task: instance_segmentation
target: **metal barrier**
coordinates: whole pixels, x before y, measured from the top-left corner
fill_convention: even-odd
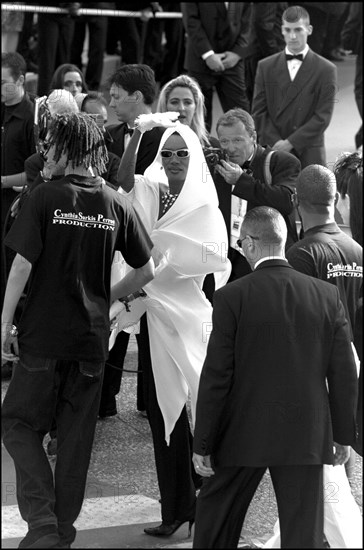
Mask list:
[[[1,11],[8,11],[33,12],[38,13],[52,13],[67,14],[68,10],[67,9],[48,6],[31,6],[13,3],[11,4],[1,4]],[[77,11],[77,15],[88,15],[92,16],[95,15],[113,17],[141,17],[142,13],[141,11],[110,10],[85,8],[81,8]],[[163,19],[182,18],[182,13],[178,12],[158,12],[157,10],[151,18]]]

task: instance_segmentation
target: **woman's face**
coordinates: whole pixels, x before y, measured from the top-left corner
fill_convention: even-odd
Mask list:
[[[185,87],[175,87],[171,92],[168,98],[167,105],[167,111],[176,111],[180,112],[179,121],[184,124],[191,126],[191,123],[196,110],[196,104],[192,92],[189,88]]]
[[[82,92],[82,79],[79,73],[75,71],[71,71],[73,72],[66,72],[63,79],[63,87],[64,89],[69,91],[74,96],[81,92]]]
[[[189,156],[181,157],[176,154],[172,154],[169,158],[162,157],[162,163],[168,179],[170,183],[184,183],[186,177],[189,164]],[[187,151],[189,152],[186,144],[182,137],[178,135],[172,135],[166,141],[161,151],[170,151],[174,152],[181,151]]]

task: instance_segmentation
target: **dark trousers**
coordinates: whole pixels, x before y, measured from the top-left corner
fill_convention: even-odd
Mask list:
[[[104,53],[106,46],[106,42],[108,21],[108,17],[96,16],[84,16],[76,20],[71,50],[71,63],[76,64],[82,71],[82,60],[81,58],[85,39],[86,25],[88,25],[89,33],[89,38],[88,61],[85,77],[89,90],[98,90],[100,85],[103,67]]]
[[[250,112],[250,107],[246,92],[245,77],[245,70],[244,61],[240,60],[235,67],[228,69],[221,73],[207,72],[201,73],[193,71],[189,71],[189,75],[197,80],[205,97],[206,115],[206,126],[209,132],[211,130],[212,118],[213,92],[215,86],[223,111],[225,112],[236,107],[238,107]]]
[[[144,51],[143,63],[149,65],[155,71],[156,81],[160,82],[162,86],[170,80],[183,73],[184,43],[184,27],[181,19],[151,19],[148,22]],[[171,5],[168,7],[165,3],[164,8],[165,11],[175,11],[175,6]],[[162,38],[164,32],[166,43],[162,47]]]
[[[141,340],[140,351],[142,357],[144,388],[144,396],[148,418],[152,432],[156,467],[159,487],[161,496],[161,503],[162,521],[168,524],[172,523],[176,520],[188,520],[195,517],[195,485],[200,481],[192,476],[192,438],[185,406],[170,437],[170,445],[165,444],[165,430],[163,417],[158,404],[150,354],[146,314],[141,318],[141,329],[140,336]]]
[[[363,97],[363,81],[362,74],[363,70],[362,65],[363,61],[362,54],[362,49],[360,48],[358,55],[357,53],[356,63],[354,89],[355,98],[358,110],[360,115],[362,119]],[[355,136],[355,145],[357,149],[362,145],[363,141],[362,136],[362,124]]]
[[[315,147],[305,148],[301,153],[296,152],[293,148],[290,153],[293,154],[300,160],[301,164],[301,169],[312,164],[318,164],[326,167],[326,153],[325,146],[319,146]]]
[[[105,412],[116,409],[116,397],[120,390],[124,364],[126,354],[130,337],[129,333],[122,331],[117,335],[114,345],[110,351],[108,359],[105,365],[104,377],[102,387],[100,405],[100,416],[103,416]],[[145,408],[143,390],[143,377],[140,353],[138,353],[137,393],[137,410],[144,412]],[[137,342],[139,348],[139,335],[136,335]]]
[[[19,362],[15,369],[3,404],[2,415],[3,442],[14,462],[16,473],[17,497],[20,514],[31,529],[51,524],[57,525],[62,542],[71,544],[75,537],[76,531],[73,525],[79,514],[82,506],[98,411],[102,377],[103,363],[90,363],[41,358],[21,353]],[[42,443],[45,435],[50,429],[54,416],[57,424],[57,458],[54,477]]]
[[[38,96],[48,95],[50,91],[50,85],[54,71],[59,65],[70,62],[70,50],[73,36],[75,20],[67,15],[51,14],[40,14],[38,16],[38,41],[39,63],[38,68],[39,72],[38,79]]]
[[[237,548],[239,537],[248,508],[258,486],[266,470],[266,467],[242,467],[220,468],[215,467],[215,475],[205,479],[197,500],[195,535],[192,548]],[[323,469],[322,465],[308,466],[277,466],[269,468],[277,501],[281,535],[281,548],[322,548],[323,542]]]
[[[143,50],[143,46],[146,29],[146,23],[137,18],[123,17],[119,18],[111,17],[109,20],[107,43],[106,47],[109,54],[114,54],[117,43],[119,40],[121,44],[121,58],[123,64],[134,64],[142,62]]]

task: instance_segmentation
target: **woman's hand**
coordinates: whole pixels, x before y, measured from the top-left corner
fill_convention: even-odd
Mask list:
[[[155,127],[176,127],[178,119],[180,113],[171,111],[170,112],[160,113],[142,114],[138,116],[135,120],[135,126],[142,134],[147,131],[149,131]]]

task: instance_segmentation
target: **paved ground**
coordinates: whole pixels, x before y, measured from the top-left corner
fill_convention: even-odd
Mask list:
[[[167,541],[149,537],[143,533],[143,527],[158,524],[160,519],[159,492],[156,478],[152,442],[148,421],[136,411],[136,374],[124,373],[121,392],[118,397],[118,416],[98,421],[84,504],[82,511],[76,525],[78,532],[73,548],[192,548],[192,540],[187,538],[187,525],[182,526],[180,530]],[[354,59],[349,57],[346,61],[337,64],[339,71],[339,89],[336,98],[334,117],[327,133],[326,139],[329,163],[333,163],[339,151],[353,150],[355,133],[360,125],[360,119],[355,105],[353,93]],[[261,543],[272,534],[272,528],[277,516],[276,502],[269,475],[266,475],[257,491],[248,514],[242,535],[241,544]],[[2,446],[2,548],[16,548],[27,529],[18,512],[15,495],[15,476],[12,461]],[[358,456],[353,493],[358,504],[362,505],[362,463]],[[136,371],[136,347],[132,338],[125,367]],[[222,110],[215,99],[214,120]],[[4,397],[9,382],[2,381],[2,397]],[[114,120],[111,113],[110,122]]]

